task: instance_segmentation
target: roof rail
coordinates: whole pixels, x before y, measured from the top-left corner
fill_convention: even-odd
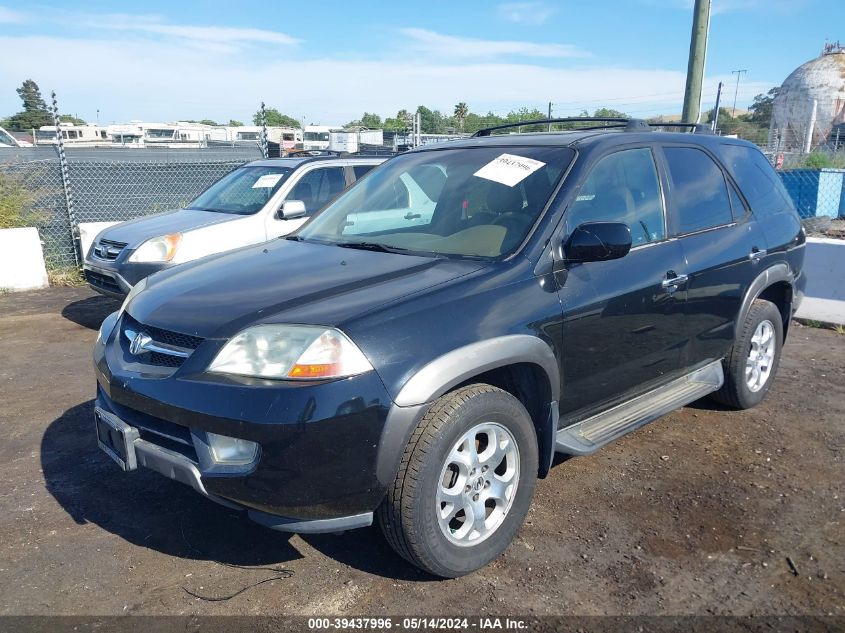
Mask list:
[[[655,122],[647,124],[651,127],[678,128],[689,128],[689,133],[700,134],[714,134],[711,128],[708,124],[696,123],[668,122]]]
[[[649,131],[651,126],[641,119],[616,117],[569,117],[567,118],[554,118],[522,121],[489,127],[479,130],[472,135],[472,137],[481,137],[490,136],[493,131],[530,125],[564,123],[584,122],[609,123],[613,125],[604,125],[578,129],[587,129],[622,128],[626,131]]]

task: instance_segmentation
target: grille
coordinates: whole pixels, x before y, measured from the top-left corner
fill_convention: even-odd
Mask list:
[[[202,338],[142,324],[126,313],[123,318],[122,331],[124,332],[122,343],[128,351],[131,342],[125,334],[126,330],[143,333],[149,336],[154,343],[162,344],[180,348],[189,352],[197,348],[204,339]],[[163,367],[177,368],[183,364],[185,358],[159,351],[153,351],[137,355],[138,362]]]
[[[108,261],[115,261],[122,251],[127,245],[127,243],[113,241],[111,240],[101,239],[95,246],[93,250],[94,256],[100,259]]]
[[[93,286],[111,292],[118,293],[122,293],[122,291],[116,280],[111,276],[86,269],[85,274],[86,280]]]

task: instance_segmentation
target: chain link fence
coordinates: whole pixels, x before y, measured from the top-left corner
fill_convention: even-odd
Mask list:
[[[261,149],[257,145],[223,148],[163,150],[139,149],[75,149],[67,152],[69,186],[72,192],[73,215],[67,208],[60,163],[55,150],[50,147],[0,149],[0,226],[34,226],[39,229],[48,270],[74,266],[77,260],[70,218],[74,216],[77,222],[124,221],[184,206],[215,181],[236,167],[261,157]],[[841,149],[817,157],[819,169],[812,162],[812,155],[804,155],[803,163],[776,156],[771,157],[810,234],[845,237],[845,154]],[[808,159],[813,168],[804,167]]]
[[[30,148],[0,153],[0,227],[33,226],[39,228],[47,270],[73,267],[77,262],[75,241],[70,219],[74,216],[77,222],[124,221],[164,211],[183,207],[219,178],[244,163],[261,157],[260,149],[256,146],[207,150],[77,150],[67,152],[68,184],[72,192],[73,214],[69,213],[59,159],[52,148]]]

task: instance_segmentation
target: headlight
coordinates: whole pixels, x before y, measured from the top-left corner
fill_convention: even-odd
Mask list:
[[[244,465],[252,463],[256,458],[258,450],[258,444],[247,440],[206,432],[206,436],[209,448],[211,452],[213,460],[218,463],[232,465]]]
[[[166,235],[153,238],[146,241],[130,256],[128,261],[141,263],[170,262],[175,256],[180,243],[182,239],[182,233],[173,233]]]
[[[289,325],[259,325],[245,330],[230,340],[217,355],[209,367],[211,372],[275,379],[316,379],[344,377],[363,373],[372,369],[371,364],[353,342],[338,330],[315,326]]]

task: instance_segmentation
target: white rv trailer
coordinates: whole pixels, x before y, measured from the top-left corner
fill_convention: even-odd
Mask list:
[[[309,125],[304,127],[303,136],[303,150],[325,150],[329,149],[330,139],[330,134],[334,131],[339,132],[344,130],[339,126],[331,126]]]
[[[64,145],[70,146],[83,146],[88,147],[107,146],[111,143],[107,128],[96,124],[88,124],[76,125],[68,123],[61,123],[59,127]],[[56,126],[41,126],[35,133],[35,140],[37,145],[50,145],[56,143]]]

